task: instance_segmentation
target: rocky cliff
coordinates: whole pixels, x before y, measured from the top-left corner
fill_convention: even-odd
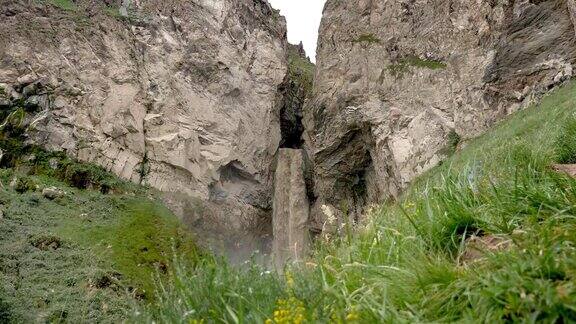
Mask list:
[[[164,1],[150,0],[120,1],[58,0],[39,1],[1,0],[0,7],[0,104],[3,108],[18,106],[26,109],[27,142],[41,145],[48,149],[62,151],[82,161],[98,164],[127,179],[149,185],[167,193],[166,200],[171,207],[201,234],[235,245],[248,244],[247,251],[256,248],[271,230],[273,161],[281,142],[280,111],[284,95],[279,89],[287,76],[286,28],[284,19],[264,0],[218,0]]]
[[[479,134],[505,116],[524,107],[572,76],[576,58],[575,11],[574,0],[510,1],[395,0],[391,1],[363,0],[328,0],[321,25],[313,98],[304,110],[306,146],[314,165],[315,195],[314,217],[316,225],[325,223],[321,209],[331,208],[342,213],[359,215],[362,206],[395,196],[414,178],[437,164],[454,151],[461,141]]]

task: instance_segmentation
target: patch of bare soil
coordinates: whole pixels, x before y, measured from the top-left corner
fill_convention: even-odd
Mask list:
[[[563,173],[568,175],[571,177],[576,178],[576,164],[554,164],[551,166],[553,170],[559,173]]]
[[[466,240],[465,247],[462,253],[459,258],[460,264],[466,264],[475,262],[484,258],[487,253],[500,251],[505,250],[512,244],[512,240],[506,237],[494,235],[487,235],[485,236],[472,236]]]

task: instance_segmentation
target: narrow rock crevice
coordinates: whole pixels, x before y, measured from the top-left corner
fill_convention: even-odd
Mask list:
[[[306,56],[301,42],[300,45],[288,45],[288,70],[284,81],[279,88],[279,92],[282,96],[282,103],[280,109],[280,119],[281,141],[279,147],[297,149],[302,148],[304,141],[302,136],[304,131],[303,120],[303,107],[307,98],[311,95],[314,66]]]

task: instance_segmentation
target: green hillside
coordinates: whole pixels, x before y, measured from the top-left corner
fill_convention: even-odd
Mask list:
[[[196,259],[197,251],[190,234],[183,230],[178,221],[147,189],[121,181],[98,167],[75,162],[59,154],[50,154],[36,148],[22,146],[18,140],[3,137],[0,143],[4,154],[3,167],[0,171],[0,208],[2,212],[0,219],[0,323],[118,322],[129,317],[133,308],[154,299],[155,278],[164,278],[170,267],[174,251],[192,260]],[[55,192],[53,196],[44,194],[47,188]]]
[[[481,137],[470,142],[450,159],[418,180],[399,203],[388,204],[372,210],[367,224],[360,225],[357,231],[348,231],[338,239],[325,238],[318,242],[311,260],[303,265],[289,269],[280,277],[256,266],[241,270],[211,261],[192,268],[182,261],[172,281],[159,291],[157,302],[143,313],[143,319],[176,322],[300,323],[307,322],[356,323],[397,322],[536,322],[563,323],[576,321],[576,180],[552,170],[552,163],[576,160],[576,82],[553,92],[538,105],[517,113]]]

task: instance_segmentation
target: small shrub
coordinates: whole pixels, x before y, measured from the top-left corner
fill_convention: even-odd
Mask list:
[[[0,148],[3,152],[2,158],[0,162],[0,166],[4,168],[11,168],[17,165],[19,160],[25,153],[21,145],[21,141],[11,138],[2,138],[0,135]]]
[[[447,142],[445,146],[442,150],[439,151],[439,154],[446,156],[450,156],[456,153],[457,148],[461,141],[461,137],[459,135],[455,130],[452,130],[448,133],[447,138]]]
[[[451,130],[448,134],[447,139],[447,144],[446,148],[447,152],[445,152],[449,155],[451,155],[455,153],[461,141],[461,137],[460,136],[455,130]]]
[[[12,323],[11,318],[12,320],[12,315],[10,311],[10,305],[6,302],[0,297],[0,323]]]
[[[62,163],[60,168],[57,171],[59,177],[75,188],[82,189],[93,189],[98,190],[105,194],[114,189],[119,189],[122,185],[122,180],[117,179],[103,168],[102,167],[90,164],[85,164],[73,161],[69,159],[65,159]]]
[[[35,237],[31,239],[30,243],[35,247],[41,250],[46,251],[51,250],[55,250],[59,249],[62,245],[63,244],[62,240],[58,237],[53,235],[41,235]]]
[[[0,127],[0,132],[12,134],[17,132],[19,133],[23,130],[22,125],[26,115],[26,113],[23,108],[18,107],[8,111],[4,112],[1,117],[4,119]]]
[[[461,142],[461,138],[459,134],[454,130],[453,131],[452,129],[448,135],[448,143],[449,147],[453,148],[454,150],[455,151],[457,147],[460,143]]]
[[[29,191],[35,191],[37,187],[36,184],[31,178],[27,177],[20,177],[16,182],[16,184],[14,188],[16,192],[22,194]]]
[[[10,306],[2,297],[2,292],[0,289],[0,323],[11,323],[11,315]]]
[[[555,142],[556,162],[564,164],[572,164],[576,163],[576,117],[571,117],[565,122],[559,135]]]
[[[40,205],[41,203],[41,195],[37,194],[32,194],[34,195],[29,195],[26,200],[27,204],[31,207],[36,207]]]

